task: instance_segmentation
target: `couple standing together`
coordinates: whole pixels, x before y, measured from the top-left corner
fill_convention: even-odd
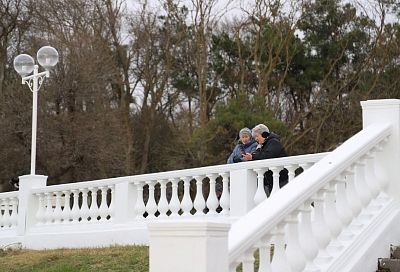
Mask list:
[[[227,163],[234,163],[246,161],[267,159],[283,157],[287,156],[284,148],[280,141],[279,136],[269,131],[268,127],[263,124],[259,124],[252,129],[244,128],[240,130],[239,135],[240,139],[238,144],[235,147],[232,153],[228,158]]]
[[[287,155],[285,150],[280,141],[279,136],[269,131],[268,127],[263,124],[259,124],[252,129],[244,128],[240,130],[239,135],[240,139],[238,144],[235,147],[232,153],[228,158],[227,163],[234,163],[247,161],[269,159],[273,158],[286,157]],[[271,170],[268,170],[264,175],[264,188],[268,196],[273,188],[273,174]],[[288,180],[288,171],[284,169],[279,172],[279,186],[280,188],[287,184]]]

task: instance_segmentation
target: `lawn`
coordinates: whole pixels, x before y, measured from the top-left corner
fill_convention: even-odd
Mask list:
[[[148,247],[140,246],[127,246],[125,247],[112,247],[93,249],[69,249],[47,250],[42,251],[24,250],[0,251],[0,271],[30,272],[34,271],[59,272],[94,271],[98,272],[109,271],[118,271],[149,272],[148,253]]]

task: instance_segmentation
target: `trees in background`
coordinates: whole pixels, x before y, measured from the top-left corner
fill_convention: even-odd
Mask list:
[[[0,0],[0,180],[3,185],[13,176],[29,174],[31,95],[11,66],[16,54],[27,52],[33,56],[41,46],[49,44],[58,49],[61,60],[40,91],[39,100],[37,172],[49,176],[49,183],[70,182],[223,163],[234,145],[239,128],[265,123],[280,135],[290,155],[331,150],[361,128],[359,100],[382,98],[400,98],[400,43],[399,4],[395,1],[370,1],[367,8],[363,2],[331,0],[282,1],[278,0],[230,1],[223,8],[214,0],[195,0],[183,3],[175,0],[161,1],[155,9],[153,1],[141,1],[132,8],[123,1],[99,0],[17,0]],[[239,6],[240,12],[224,11]]]

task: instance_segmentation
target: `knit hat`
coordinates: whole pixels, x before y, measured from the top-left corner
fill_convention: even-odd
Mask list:
[[[246,128],[241,129],[239,133],[239,137],[240,137],[245,134],[247,134],[251,139],[252,135],[251,130],[249,128],[245,127]]]

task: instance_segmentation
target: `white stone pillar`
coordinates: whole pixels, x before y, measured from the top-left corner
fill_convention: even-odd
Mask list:
[[[245,169],[236,170],[230,171],[230,215],[234,217],[239,217],[244,215],[248,213],[255,206],[254,199],[257,189],[257,174],[253,170]]]
[[[38,208],[38,201],[39,200],[35,201],[35,197],[32,193],[31,190],[35,188],[41,188],[46,187],[47,176],[37,175],[27,175],[19,177],[19,198],[18,207],[17,230],[17,236],[24,236],[27,230],[36,220],[35,216]]]
[[[136,184],[125,182],[115,184],[115,190],[114,199],[111,200],[114,204],[114,209],[115,219],[114,217],[116,223],[123,223],[133,219],[136,216],[135,211],[135,206],[137,198],[137,191],[135,185]]]
[[[150,240],[150,272],[163,272],[167,271],[182,272],[228,272],[228,236],[230,225],[225,223],[195,220],[181,220],[171,221],[167,220],[148,224]]]
[[[381,100],[374,100],[362,101],[361,104],[363,111],[363,128],[375,123],[391,123],[392,127],[392,133],[388,140],[387,144],[384,147],[383,152],[379,156],[379,160],[387,172],[389,180],[389,184],[387,191],[391,196],[400,199],[400,132],[400,99],[385,99]]]

